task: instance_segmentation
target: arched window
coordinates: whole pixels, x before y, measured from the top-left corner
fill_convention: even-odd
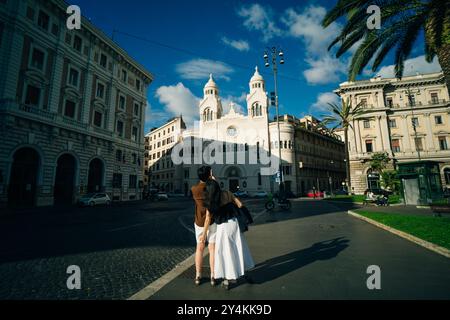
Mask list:
[[[445,183],[448,185],[450,185],[450,168],[445,168],[444,171]]]
[[[253,104],[252,109],[252,116],[253,116],[257,117],[262,115],[261,107],[258,102],[257,102]]]

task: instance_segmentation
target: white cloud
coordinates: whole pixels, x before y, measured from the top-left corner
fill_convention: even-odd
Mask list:
[[[339,97],[335,94],[330,92],[326,92],[318,95],[317,99],[315,103],[311,105],[310,109],[310,113],[316,114],[321,113],[325,113],[329,112],[329,103],[339,103]]]
[[[339,35],[341,26],[336,23],[331,24],[328,28],[324,29],[321,24],[321,22],[325,16],[327,11],[324,7],[311,5],[304,8],[302,12],[298,12],[291,8],[286,11],[281,21],[289,28],[289,35],[302,41],[305,47],[305,62],[309,65],[307,69],[303,71],[303,74],[309,84],[326,84],[340,81],[342,76],[347,72],[347,62],[343,59],[338,59],[332,56],[328,49],[329,44]]]
[[[329,56],[325,56],[318,58],[306,58],[309,68],[304,71],[303,74],[309,84],[324,84],[336,82],[340,81],[343,73],[344,75],[347,69],[347,65],[343,61],[333,58]]]
[[[416,73],[424,74],[429,73],[440,72],[442,69],[439,63],[437,58],[434,59],[432,63],[428,63],[425,59],[424,55],[410,59],[406,60],[404,66],[404,75],[402,76],[407,76],[416,75]],[[384,78],[394,78],[395,76],[394,65],[388,65],[390,66],[385,66],[380,69],[376,74]],[[372,71],[368,71],[364,73],[367,75],[373,75]]]
[[[223,37],[222,40],[223,43],[239,51],[248,51],[250,50],[250,46],[248,42],[249,41],[241,40],[232,40],[225,37]]]
[[[325,29],[322,27],[321,22],[325,16],[327,11],[324,7],[316,6],[307,6],[301,14],[291,8],[286,11],[282,21],[289,29],[289,34],[293,37],[302,39],[306,47],[308,54],[312,56],[321,56],[325,54],[329,45],[339,34],[341,26],[336,23],[334,23]]]
[[[199,111],[198,107],[200,99],[197,97],[187,88],[181,83],[176,84],[178,85],[170,86],[162,86],[158,88],[155,95],[159,100],[161,104],[165,105],[165,111],[171,116],[177,116],[182,115],[184,120],[186,124],[190,125],[199,118]],[[166,117],[169,118],[169,117],[166,113]]]
[[[234,69],[225,63],[220,61],[216,61],[204,59],[194,59],[189,61],[179,64],[175,67],[177,72],[182,78],[192,80],[203,80],[207,81],[210,74],[213,74],[216,79],[223,79],[227,81],[230,81],[229,75],[234,72]]]
[[[162,110],[154,110],[148,101],[147,104],[145,116],[145,130],[149,131],[150,129],[154,127],[158,127],[165,123],[168,119],[169,118],[168,113]]]
[[[244,19],[244,25],[248,30],[253,31],[261,31],[263,36],[263,41],[266,42],[277,36],[281,35],[281,31],[276,25],[273,19],[273,15],[272,10],[268,7],[264,7],[259,4],[253,4],[249,6],[245,6],[241,7],[238,11],[238,15]]]
[[[230,103],[233,103],[236,113],[245,114],[246,106],[245,101],[246,103],[246,95],[247,95],[244,91],[239,97],[230,95],[225,98],[222,99],[223,114],[227,114],[229,112],[230,108]]]

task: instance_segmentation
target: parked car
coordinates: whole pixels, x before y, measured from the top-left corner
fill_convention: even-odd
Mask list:
[[[81,206],[90,206],[92,207],[98,205],[109,205],[111,204],[111,200],[109,196],[105,193],[90,193],[85,195],[84,195],[79,199],[78,204]]]
[[[268,196],[267,192],[263,191],[260,191],[256,192],[253,196],[256,198],[267,198]]]
[[[307,197],[310,198],[315,198],[313,197],[319,198],[323,198],[324,196],[324,192],[322,191],[317,191],[317,190],[314,192],[313,190],[309,190],[307,193]],[[315,193],[315,195],[313,194]]]
[[[174,192],[172,193],[168,193],[169,198],[179,198],[184,197],[186,196],[182,193],[178,193]]]
[[[333,194],[336,195],[348,195],[348,192],[346,190],[342,189],[340,189],[333,191]]]
[[[235,196],[239,198],[248,198],[249,196],[247,191],[238,191],[234,193]]]
[[[169,200],[168,194],[164,192],[158,192],[156,195],[157,200],[160,201],[164,201]]]

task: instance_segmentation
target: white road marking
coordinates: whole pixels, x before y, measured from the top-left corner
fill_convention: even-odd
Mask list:
[[[182,218],[185,217],[191,217],[191,215],[185,215],[178,217],[178,220],[183,227],[192,233],[195,234],[195,230],[191,227],[190,227],[184,222]]]
[[[144,222],[146,223],[141,223],[128,226],[118,228],[109,230],[106,232],[113,232],[120,231],[133,228],[144,225],[151,223],[149,222]]]

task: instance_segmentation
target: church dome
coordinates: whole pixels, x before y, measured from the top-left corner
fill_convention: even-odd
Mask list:
[[[205,96],[209,95],[218,96],[219,94],[219,89],[216,83],[213,78],[212,74],[210,74],[210,76],[209,80],[206,84],[204,88],[204,94]]]
[[[251,82],[264,81],[263,77],[261,75],[258,70],[258,67],[255,67],[255,72],[250,81]]]
[[[218,88],[217,84],[216,83],[213,78],[212,74],[210,74],[210,76],[209,80],[206,84],[204,88],[206,89],[207,88]]]

